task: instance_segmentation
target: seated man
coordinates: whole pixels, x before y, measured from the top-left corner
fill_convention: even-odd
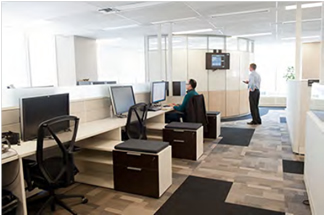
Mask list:
[[[173,105],[174,110],[182,112],[185,112],[186,107],[188,102],[192,96],[198,95],[198,94],[195,90],[197,83],[194,79],[190,79],[186,85],[187,94],[185,96],[181,105],[171,104],[172,107]],[[165,114],[165,121],[166,123],[175,122],[175,121],[178,122],[180,121],[181,114],[179,114],[174,112],[170,112]]]

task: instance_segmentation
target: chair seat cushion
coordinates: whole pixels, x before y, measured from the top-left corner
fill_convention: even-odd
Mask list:
[[[146,140],[142,140],[130,139],[128,140],[115,146],[115,149],[122,150],[133,151],[138,152],[157,153],[159,152],[168,146],[169,144],[168,142],[156,141]]]
[[[202,125],[201,123],[197,123],[183,122],[173,122],[169,123],[169,124],[165,126],[165,128],[172,129],[184,129],[195,130],[199,129]]]

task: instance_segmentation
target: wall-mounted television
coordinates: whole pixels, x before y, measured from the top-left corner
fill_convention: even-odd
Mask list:
[[[230,68],[230,54],[228,53],[215,52],[211,53],[206,53],[206,69],[209,70],[225,70]]]

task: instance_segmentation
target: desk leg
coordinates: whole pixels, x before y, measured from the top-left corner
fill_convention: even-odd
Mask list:
[[[16,176],[17,170],[19,171],[18,175],[15,181],[10,185],[4,188],[10,191],[17,197],[18,201],[18,205],[17,209],[16,214],[21,215],[27,215],[27,208],[25,191],[24,178],[23,172],[22,159],[20,158],[18,159],[13,161],[2,165],[2,177],[3,179],[8,178],[8,182]],[[10,173],[12,175],[7,175],[6,173]],[[3,183],[5,182],[7,181],[3,181]]]

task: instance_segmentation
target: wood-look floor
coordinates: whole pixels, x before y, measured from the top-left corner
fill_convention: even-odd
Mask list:
[[[106,214],[139,214],[144,215],[149,214],[154,214],[185,180],[189,175],[234,182],[227,197],[226,202],[254,207],[283,212],[287,214],[311,214],[309,207],[302,204],[303,200],[308,199],[303,179],[303,175],[287,173],[283,173],[282,168],[282,160],[304,161],[303,156],[296,155],[292,153],[286,124],[280,123],[279,117],[285,116],[284,110],[270,110],[268,114],[262,117],[263,125],[257,126],[248,126],[245,121],[230,122],[222,123],[222,127],[235,127],[250,128],[254,127],[256,130],[248,147],[216,144],[221,140],[205,141],[204,148],[204,155],[197,161],[173,159],[173,184],[160,199],[150,198],[116,191],[84,184],[77,183],[68,188],[63,189],[57,192],[71,194],[84,194],[90,201],[86,204],[78,204],[76,200],[70,200],[66,202],[69,205],[79,214],[90,214],[95,215]],[[43,214],[69,214],[63,209],[58,207],[56,211],[52,212],[48,208]]]

